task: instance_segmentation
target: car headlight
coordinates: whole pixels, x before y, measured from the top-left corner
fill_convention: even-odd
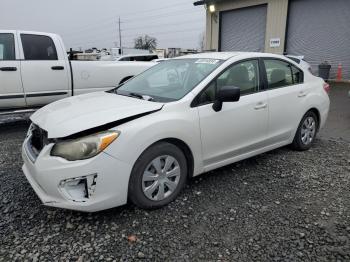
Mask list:
[[[101,152],[111,144],[114,140],[118,138],[120,132],[116,131],[105,131],[80,138],[67,141],[59,142],[53,146],[51,151],[51,155],[61,157],[67,160],[71,161],[87,159],[95,156]]]

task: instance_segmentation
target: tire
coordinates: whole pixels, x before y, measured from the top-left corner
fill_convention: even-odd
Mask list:
[[[146,149],[137,160],[132,170],[129,185],[128,192],[129,200],[137,206],[144,209],[155,209],[166,205],[174,200],[182,190],[187,180],[187,162],[184,153],[175,145],[165,142],[159,142]],[[167,163],[169,167],[164,166]]]
[[[316,137],[317,133],[318,123],[318,119],[315,113],[311,111],[308,111],[303,117],[299,125],[297,130],[293,141],[291,145],[293,149],[301,151],[304,151],[310,149]],[[312,128],[310,127],[313,126]]]

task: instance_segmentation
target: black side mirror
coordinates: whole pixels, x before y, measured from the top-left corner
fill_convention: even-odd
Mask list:
[[[221,110],[223,102],[234,102],[239,101],[240,97],[240,88],[233,86],[224,86],[218,91],[216,100],[215,101],[213,105],[213,109],[217,112]]]

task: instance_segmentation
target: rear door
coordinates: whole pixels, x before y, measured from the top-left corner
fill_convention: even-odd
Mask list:
[[[17,45],[16,35],[16,31],[1,31],[0,36],[0,109],[23,107],[26,105],[24,95],[21,78],[20,62],[17,58],[19,57]]]
[[[69,78],[70,70],[66,65],[67,57],[64,50],[62,50],[58,39],[47,35],[31,34],[23,32],[19,32],[19,38],[22,46],[21,53],[22,60],[21,64],[22,80],[27,103],[28,106],[38,106],[47,104],[53,101],[67,97],[69,94]]]
[[[299,123],[303,108],[303,101],[307,96],[309,91],[303,80],[303,72],[295,66],[284,60],[272,58],[265,58],[263,63],[266,71],[267,90],[266,92],[268,96],[269,106],[269,122],[268,139],[272,144],[276,143],[285,142],[294,136],[294,132]]]

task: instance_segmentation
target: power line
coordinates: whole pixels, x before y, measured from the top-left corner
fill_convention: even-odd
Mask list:
[[[94,23],[88,24],[83,25],[85,26],[73,28],[76,29],[78,29],[77,30],[92,26],[101,23],[106,23],[106,22],[110,23],[115,19],[114,15],[109,17],[97,20]],[[190,2],[187,1],[185,1],[183,2],[171,5],[165,6],[158,8],[150,9],[146,10],[142,10],[142,14],[155,11],[158,10],[162,10],[167,8],[176,6],[180,6],[186,3],[186,4]],[[119,16],[133,15],[137,15],[139,19],[140,17],[140,12],[133,12],[129,13],[119,13]]]
[[[152,20],[158,20],[156,19],[172,16],[178,16],[180,15],[193,13],[194,11],[193,9],[189,9],[187,10],[178,10],[182,12],[180,13],[178,13],[170,12],[159,15],[146,16],[142,16],[139,18],[146,19],[148,19],[146,20],[153,18]],[[129,19],[123,19],[124,22],[131,23],[139,22],[140,21],[136,21],[133,19],[134,20]]]
[[[195,22],[197,21],[202,23],[202,21],[198,21],[198,19],[191,19],[189,20],[183,20],[182,22],[170,23],[165,24],[161,24],[161,26],[177,26],[177,25],[186,24],[190,22]],[[140,29],[147,28],[151,28],[158,27],[160,26],[158,23],[157,25],[149,26],[133,27],[129,28],[127,27],[123,29],[124,31]]]
[[[189,14],[194,12],[193,8],[190,9],[174,10],[170,12],[162,12],[156,15],[145,15],[145,13],[152,12],[159,10],[168,9],[171,7],[184,6],[185,2],[183,2],[152,9],[143,10],[140,16],[140,12],[124,13],[129,19],[123,19],[123,21],[119,15],[117,31],[115,26],[116,18],[104,18],[102,23],[96,22],[89,27],[85,24],[85,29],[82,29],[75,33],[71,32],[63,35],[71,39],[71,38],[79,40],[71,42],[81,42],[72,45],[79,46],[84,46],[104,42],[116,43],[117,39],[115,38],[116,32],[119,36],[119,46],[122,46],[121,39],[122,32],[127,32],[123,34],[124,43],[132,43],[129,38],[134,38],[140,35],[149,34],[161,39],[165,41],[163,37],[170,34],[179,33],[186,34],[201,30],[204,30],[204,22],[197,19],[193,19],[181,20],[180,22],[166,23],[156,22],[163,18],[168,18],[185,14]],[[192,27],[194,24],[197,26],[197,22],[203,23],[203,26],[187,28],[184,30],[175,30],[158,31],[157,28],[170,27],[190,23]],[[138,26],[134,26],[121,28],[121,24],[131,25],[135,23],[141,23],[144,19],[148,22],[153,22],[154,24]],[[174,36],[167,36],[165,39],[194,39],[194,36],[189,36],[178,35]],[[134,20],[129,18],[133,15],[138,15]],[[82,39],[86,39],[91,41],[81,41]],[[99,38],[95,40],[89,40],[92,38]],[[134,32],[136,31],[142,31],[140,32]]]
[[[80,47],[85,46],[85,48],[93,46],[102,46],[104,47],[109,44],[106,42],[109,42],[112,46],[113,44],[113,40],[108,41],[98,40],[96,41],[87,42],[81,43],[73,43],[69,44],[69,47],[77,48]],[[124,42],[123,46],[126,47],[132,47],[134,46],[134,42],[132,41],[122,41]],[[181,40],[192,40],[193,38],[192,36],[189,36],[185,37],[181,37]],[[161,39],[161,41],[158,40],[158,42],[162,42],[167,41],[172,39],[176,39],[176,37],[170,37],[172,38]],[[99,44],[99,42],[104,42],[103,44]]]
[[[185,30],[173,31],[165,31],[151,34],[159,40],[162,36],[177,33],[181,33],[183,34],[181,36],[177,35],[171,36],[167,36],[167,39],[182,39],[186,36],[182,36],[185,34],[196,32],[200,33],[200,30],[205,28],[198,28],[190,30],[183,31]],[[97,40],[77,42],[73,41],[74,45],[90,45],[90,44],[102,41],[116,42],[116,41],[112,34],[111,35],[98,38]],[[127,40],[135,38],[141,35],[139,34],[130,34],[128,35],[123,35],[124,39],[126,38]],[[198,36],[187,36],[188,38],[193,38]]]
[[[142,13],[151,12],[159,10],[168,9],[166,8],[177,6],[181,6],[181,5],[189,3],[189,1],[187,0],[176,4],[175,4],[167,6],[165,6],[158,8],[143,10],[142,9]],[[132,13],[128,12],[130,13],[123,13],[124,17],[126,15],[138,15],[141,13],[139,12],[130,12]]]
[[[107,30],[106,29],[106,27],[101,25],[109,25],[113,26],[114,21],[110,21],[100,24],[95,24],[90,27],[74,32],[67,33],[63,34],[67,36],[74,35],[76,35],[80,33],[82,31],[91,31],[91,29]],[[147,22],[152,21],[159,20],[160,18],[178,16],[178,14],[176,13],[169,13],[161,15],[144,18],[146,17],[140,17],[140,19],[147,19]],[[128,20],[121,20],[121,23],[125,23],[127,22],[128,24],[133,23],[140,23],[140,20],[129,20],[129,22],[126,21]],[[188,12],[183,11],[182,14],[188,14],[194,12],[191,10],[186,11]],[[154,25],[153,27],[156,26],[160,26],[158,25]],[[181,23],[177,23],[175,24],[179,24]],[[138,27],[134,27],[132,28],[136,28]]]
[[[188,30],[179,30],[175,31],[171,30],[156,32],[151,32],[153,33],[149,32],[148,34],[161,35],[167,34],[180,33],[186,33],[199,30],[204,28],[202,27],[197,27],[199,28],[195,28]],[[137,33],[132,33],[134,34],[131,34],[127,35],[129,34],[124,35],[125,37],[130,36],[140,35]]]
[[[150,27],[149,28],[153,28],[153,30],[146,30],[142,30],[142,32],[131,32],[136,30],[132,29],[134,30],[129,30],[121,29],[121,32],[126,32],[126,34],[123,34],[124,37],[145,34],[145,31],[149,34],[156,34],[154,35],[166,33],[182,32],[191,31],[204,28],[204,24],[202,27],[200,24],[195,24],[195,27],[187,28],[184,30],[178,31],[174,31],[170,29],[161,31],[154,30],[158,27]],[[112,35],[114,35],[116,32],[114,28],[103,28],[103,30],[96,31],[92,31],[87,34],[78,34],[71,36],[70,36],[66,38],[71,38],[75,39],[80,38],[78,39],[83,39],[95,37],[99,37],[99,36],[103,37],[107,34]],[[171,24],[162,24],[165,26],[170,27],[177,26],[180,24],[184,24],[188,22],[183,22],[185,23]],[[141,28],[148,28],[148,27],[140,27]],[[66,35],[62,35],[65,37],[67,36]],[[118,28],[117,31],[119,31]]]

